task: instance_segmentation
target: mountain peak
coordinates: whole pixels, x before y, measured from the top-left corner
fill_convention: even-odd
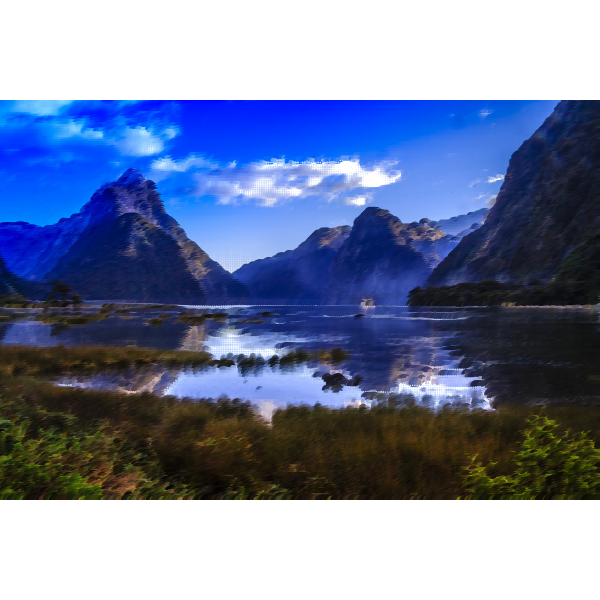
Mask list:
[[[146,181],[142,174],[138,169],[129,168],[119,177],[116,183],[121,186],[125,185],[129,185],[135,183],[140,183]]]

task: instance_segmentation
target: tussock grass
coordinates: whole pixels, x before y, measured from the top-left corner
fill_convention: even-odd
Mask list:
[[[142,348],[100,347],[67,347],[63,346],[43,347],[35,347],[15,345],[0,346],[0,373],[6,375],[25,375],[39,377],[57,375],[65,373],[87,373],[113,369],[124,369],[159,364],[169,367],[190,366],[194,367],[211,363],[213,357],[210,353],[172,350],[158,350]]]
[[[371,409],[331,409],[321,406],[288,407],[275,413],[271,424],[265,422],[247,401],[220,399],[193,400],[149,394],[125,394],[47,385],[33,379],[14,377],[0,381],[0,418],[7,418],[7,405],[12,406],[9,419],[24,415],[38,428],[59,422],[70,423],[70,431],[89,436],[103,430],[115,438],[119,456],[138,456],[135,466],[140,472],[139,478],[170,490],[178,489],[178,497],[201,498],[275,498],[450,499],[463,496],[462,475],[474,454],[485,463],[494,463],[489,476],[510,475],[514,469],[513,459],[528,417],[539,411],[539,407],[501,408],[496,412],[445,408],[437,413],[418,406],[399,407],[380,405]],[[597,444],[600,439],[600,409],[588,409],[585,415],[577,407],[546,408],[548,416],[556,419],[563,430],[590,431]],[[110,497],[110,485],[102,483],[105,497]]]
[[[129,348],[0,346],[0,498],[165,498],[348,499],[451,499],[465,496],[463,476],[473,456],[490,467],[487,472],[491,478],[513,475],[515,456],[529,417],[539,412],[539,407],[501,406],[497,411],[471,410],[447,407],[437,412],[406,402],[381,399],[374,408],[331,409],[320,405],[291,407],[276,411],[268,424],[250,404],[239,399],[193,399],[147,393],[131,394],[49,385],[42,378],[68,372],[92,372],[159,364],[169,367],[215,365],[227,367],[235,363],[230,359],[215,360],[207,353]],[[588,432],[596,445],[600,442],[600,407],[546,407],[546,415],[559,423],[559,431]],[[297,350],[290,356],[290,365],[318,357],[341,361],[347,354],[339,348],[328,352]],[[239,366],[247,357],[237,357]]]

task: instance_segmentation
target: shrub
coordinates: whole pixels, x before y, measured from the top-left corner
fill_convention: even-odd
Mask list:
[[[596,497],[600,494],[600,472],[597,467],[600,460],[600,452],[584,432],[573,437],[568,430],[562,437],[556,435],[557,422],[543,415],[536,415],[528,419],[529,428],[524,431],[525,439],[521,444],[522,449],[514,458],[517,468],[513,475],[507,476],[490,477],[483,466],[473,457],[471,464],[466,467],[465,486],[470,498],[542,499]]]

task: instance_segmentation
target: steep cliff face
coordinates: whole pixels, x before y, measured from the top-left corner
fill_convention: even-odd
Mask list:
[[[463,282],[477,282],[492,277],[506,283],[528,282],[535,278],[543,282],[549,282],[564,260],[575,248],[591,240],[600,228],[600,101],[563,101],[558,104],[553,113],[534,134],[512,156],[503,185],[494,204],[481,227],[460,241],[459,245],[435,268],[426,285],[450,285]]]
[[[272,257],[256,260],[240,267],[233,275],[248,286],[253,301],[272,303],[299,303],[303,304],[320,303],[326,294],[331,263],[337,252],[352,230],[348,225],[332,228],[321,228],[315,231],[302,243],[296,249],[280,253]]]
[[[355,221],[351,232],[338,251],[331,265],[328,303],[334,304],[357,303],[366,297],[374,299],[376,303],[397,305],[404,304],[409,290],[424,282],[431,270],[425,255],[412,246],[414,240],[439,237],[443,237],[443,233],[434,231],[417,223],[405,224],[386,210],[370,206],[360,214]]]
[[[103,299],[148,302],[175,302],[182,301],[201,304],[205,299],[200,284],[187,267],[186,262],[176,241],[159,227],[137,213],[124,213],[89,226],[65,254],[61,257],[47,275],[48,280],[56,279],[69,283],[83,298],[98,300]]]
[[[190,274],[201,286],[205,302],[238,302],[248,300],[247,288],[216,262],[194,242],[190,240],[175,219],[167,214],[154,182],[145,179],[137,170],[129,169],[115,182],[105,184],[98,189],[80,212],[49,226],[41,227],[22,222],[14,223],[0,223],[0,251],[5,253],[7,266],[16,273],[24,277],[49,281],[59,272],[68,272],[75,277],[74,269],[82,248],[94,256],[94,249],[83,240],[95,227],[107,220],[113,220],[112,230],[118,238],[122,233],[122,222],[118,226],[115,221],[120,215],[136,214],[163,232],[175,242],[183,262],[181,274],[182,282]],[[152,272],[141,271],[140,276],[157,279],[155,289],[161,289],[158,282],[161,278],[166,281],[172,278],[174,265],[165,259],[162,263],[157,253],[150,261],[156,270]],[[140,261],[143,253],[141,245],[137,254]],[[136,297],[126,293],[132,300]],[[86,274],[82,273],[80,278],[85,278]],[[115,256],[115,266],[119,262]],[[158,239],[155,231],[152,236]]]

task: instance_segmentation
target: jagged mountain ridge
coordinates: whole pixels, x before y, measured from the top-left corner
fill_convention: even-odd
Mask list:
[[[294,250],[289,250],[264,259],[259,259],[246,264],[235,271],[235,276],[247,286],[251,284],[252,297],[271,304],[284,303],[320,303],[323,298],[329,271],[333,258],[350,233],[351,226],[340,226],[332,228],[320,228],[314,232]]]
[[[253,302],[271,303],[338,304],[359,302],[362,297],[371,297],[382,303],[402,304],[410,287],[423,283],[433,267],[441,261],[460,240],[483,222],[488,209],[484,209],[445,220],[461,228],[468,224],[467,228],[458,235],[447,235],[437,223],[426,218],[419,222],[404,223],[388,211],[369,206],[355,221],[353,227],[345,226],[318,229],[296,248],[268,258],[256,260],[239,268],[234,275],[248,286]]]
[[[551,281],[563,262],[575,248],[591,240],[600,229],[600,101],[562,101],[534,134],[512,155],[503,185],[483,225],[475,232],[462,240],[452,252],[435,268],[427,282],[429,286],[450,285],[493,278],[505,283],[526,283],[536,279],[544,283]]]
[[[413,239],[428,237],[434,239],[443,236],[442,232],[433,230],[421,225],[414,227],[408,226],[388,211],[375,207],[368,207],[355,220],[351,233],[333,260],[330,275],[331,284],[327,303],[334,304],[357,303],[366,297],[374,299],[377,304],[404,304],[409,291],[428,277],[431,268],[424,254],[412,247]]]
[[[79,212],[52,225],[41,227],[22,222],[10,223],[0,223],[0,250],[5,253],[7,266],[19,275],[29,278],[48,281],[65,269],[74,276],[73,268],[67,269],[65,259],[61,262],[62,268],[56,267],[62,258],[77,262],[73,252],[74,247],[94,252],[88,243],[76,244],[96,226],[107,219],[115,221],[121,215],[130,213],[137,214],[162,231],[175,241],[184,260],[181,277],[187,280],[186,270],[201,284],[203,301],[212,302],[238,302],[247,300],[248,293],[245,287],[187,236],[176,220],[167,214],[154,182],[144,179],[140,172],[130,168],[117,181],[102,185]],[[171,278],[170,264],[151,261],[159,270],[145,275],[156,279],[157,289],[161,288],[160,277]],[[82,256],[80,262],[82,266],[88,257]],[[115,297],[109,293],[104,298]],[[117,226],[115,232],[122,230]],[[120,266],[117,260],[115,267]],[[131,299],[135,297],[127,294]]]

